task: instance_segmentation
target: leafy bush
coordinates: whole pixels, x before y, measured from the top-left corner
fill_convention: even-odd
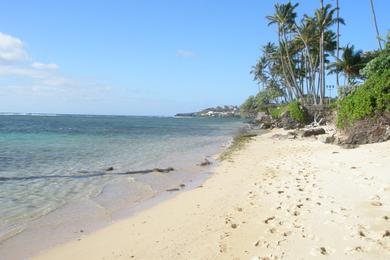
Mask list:
[[[257,113],[261,111],[268,112],[270,112],[268,110],[271,103],[281,95],[279,91],[276,89],[272,88],[268,88],[258,92],[255,96],[251,96],[241,105],[240,110],[241,114],[246,117],[252,117],[256,116]]]
[[[307,120],[307,114],[305,110],[298,101],[292,101],[294,102],[290,102],[287,107],[287,111],[289,111],[292,118],[297,121],[300,122],[306,122]]]
[[[380,53],[379,56],[370,61],[360,72],[364,77],[369,78],[375,75],[376,74],[381,74],[383,73],[390,68],[390,48],[388,47]]]
[[[269,110],[271,116],[276,119],[280,118],[280,117],[283,113],[284,112],[285,112],[287,107],[285,106],[281,106],[277,107],[271,108]]]
[[[285,112],[289,112],[291,116],[291,118],[295,120],[296,121],[301,122],[303,123],[307,121],[308,117],[306,109],[297,101],[292,101],[290,103],[276,107],[271,108],[269,109],[269,113],[272,117],[276,119],[280,118],[283,113]]]
[[[357,120],[362,119],[368,116],[386,111],[390,111],[390,68],[380,74],[377,73],[370,77],[364,84],[359,87],[351,94],[340,100],[338,112],[337,125],[340,128],[344,128],[350,126]]]
[[[247,99],[240,107],[240,112],[242,116],[247,117],[254,117],[258,111],[257,103],[256,102],[256,98],[253,96],[251,96],[247,98]]]

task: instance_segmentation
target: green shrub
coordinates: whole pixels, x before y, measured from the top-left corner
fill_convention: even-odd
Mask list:
[[[364,84],[359,87],[351,94],[339,101],[337,123],[338,128],[344,128],[352,125],[357,120],[379,113],[386,111],[390,111],[390,69],[386,69],[388,70],[380,74],[375,74],[368,79]]]
[[[284,112],[288,109],[287,108],[284,104],[284,106],[274,107],[269,109],[269,112],[272,117],[276,119],[280,118],[280,117],[283,113]]]
[[[377,74],[382,74],[387,71],[390,67],[390,48],[386,48],[386,49],[382,51],[379,55],[368,63],[360,72],[364,77],[369,78]]]
[[[305,110],[298,101],[293,101],[289,103],[287,107],[287,111],[289,111],[292,118],[297,121],[300,122],[306,122],[307,120],[307,114]]]

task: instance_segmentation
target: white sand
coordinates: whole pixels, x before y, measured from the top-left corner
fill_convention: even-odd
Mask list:
[[[150,209],[141,212],[135,216],[115,223],[90,235],[84,236],[80,240],[61,245],[39,255],[36,259],[302,259],[326,258],[331,259],[390,259],[390,218],[390,181],[390,142],[363,146],[352,150],[345,150],[333,145],[327,145],[313,139],[281,140],[271,138],[278,130],[256,138],[233,156],[232,160],[225,161],[218,166],[215,173],[203,186],[181,194]]]

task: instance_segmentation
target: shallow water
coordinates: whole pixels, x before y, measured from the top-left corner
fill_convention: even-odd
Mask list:
[[[220,151],[221,145],[226,144],[242,125],[242,121],[235,119],[195,118],[175,118],[120,116],[78,116],[74,115],[44,116],[8,116],[2,115],[0,122],[0,244],[20,232],[34,229],[34,225],[46,225],[39,219],[51,212],[51,218],[58,226],[76,217],[75,222],[82,221],[84,215],[96,217],[100,216],[110,219],[120,210],[151,197],[168,188],[176,187],[181,184],[196,179],[202,169],[196,166],[204,157]],[[128,171],[156,168],[174,167],[176,171],[169,173],[158,173],[127,175],[114,175]],[[90,174],[103,172],[109,174],[104,176],[86,177]],[[114,171],[104,172],[107,167],[114,167]]]

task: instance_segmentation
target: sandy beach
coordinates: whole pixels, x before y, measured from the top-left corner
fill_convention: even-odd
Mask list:
[[[325,144],[314,138],[282,139],[275,138],[274,134],[284,134],[284,130],[274,130],[266,134],[256,137],[215,169],[215,173],[202,185],[190,191],[184,192],[171,199],[145,210],[130,218],[116,222],[107,227],[89,235],[82,236],[78,239],[43,252],[34,259],[315,259],[319,258],[338,259],[390,259],[390,142],[360,146],[355,149],[344,149],[338,146]]]

